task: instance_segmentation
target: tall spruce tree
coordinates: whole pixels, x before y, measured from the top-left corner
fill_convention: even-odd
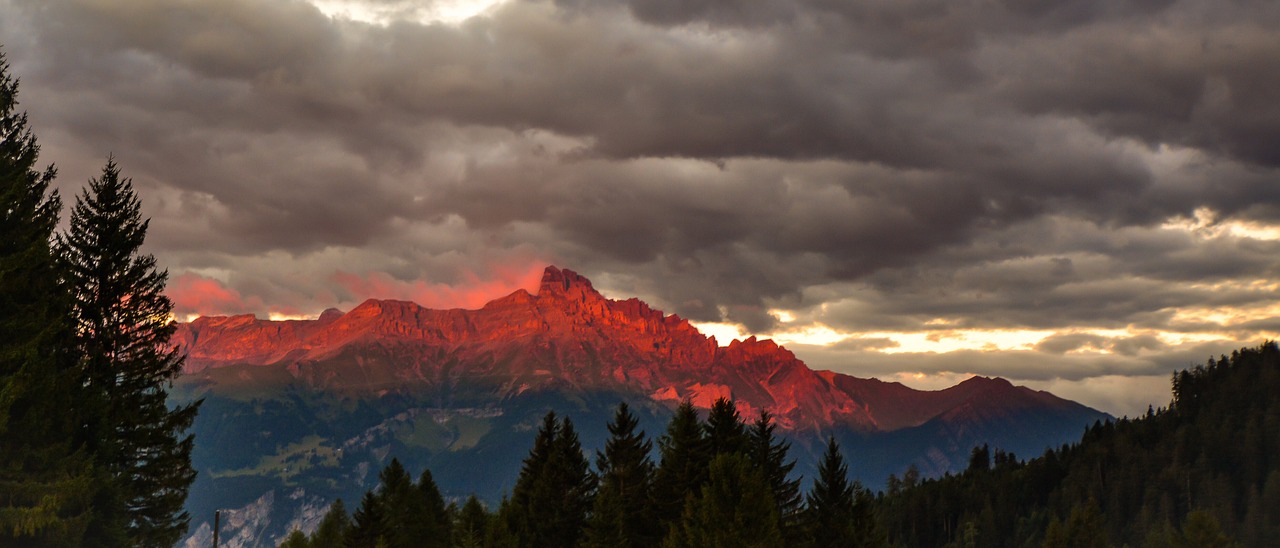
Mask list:
[[[587,524],[585,546],[594,547],[630,547],[653,546],[659,539],[656,517],[653,511],[652,489],[654,466],[649,456],[652,448],[643,431],[637,432],[638,421],[625,403],[620,403],[613,419],[607,426],[611,436],[602,452],[597,452],[599,487],[592,514]]]
[[[522,467],[510,498],[504,498],[499,509],[499,520],[502,525],[503,533],[512,537],[520,536],[522,540],[529,538],[536,524],[531,522],[534,510],[531,508],[539,494],[539,484],[546,481],[547,473],[559,427],[559,422],[554,412],[549,412],[542,418],[542,423],[535,436],[533,447],[522,463]]]
[[[855,481],[851,483],[848,478],[848,468],[834,438],[829,436],[826,450],[819,465],[818,476],[807,498],[806,523],[813,546],[821,548],[832,547],[857,547],[886,545],[887,541],[875,521],[870,509],[871,502],[870,493]]]
[[[583,454],[580,442],[571,422],[567,417],[558,422],[553,411],[545,416],[530,454],[525,460],[512,494],[502,510],[503,518],[519,546],[575,546],[582,534],[588,512],[592,505],[595,488],[595,479]]]
[[[412,536],[415,540],[415,546],[427,548],[432,547],[448,548],[453,545],[453,528],[449,510],[430,471],[424,469],[415,487],[418,493],[417,499],[421,501],[422,509],[411,529]]]
[[[690,400],[685,400],[677,408],[664,434],[658,439],[660,462],[655,473],[654,488],[655,511],[660,529],[664,535],[669,527],[681,519],[686,497],[695,495],[706,481],[710,456],[708,445],[696,411]]]
[[[789,476],[797,463],[793,460],[788,461],[789,442],[778,439],[774,434],[776,425],[768,411],[761,410],[759,417],[754,421],[748,431],[748,456],[752,465],[760,470],[769,484],[780,516],[784,537],[790,544],[795,544],[801,533],[799,519],[802,502],[800,491],[800,478],[790,480]]]
[[[375,548],[379,546],[387,546],[388,533],[386,529],[387,517],[387,510],[383,505],[383,500],[374,491],[370,490],[363,495],[360,505],[353,514],[350,526],[346,528],[343,545],[352,548]]]
[[[196,473],[191,464],[192,435],[184,435],[196,416],[199,402],[171,409],[167,402],[167,388],[180,372],[185,357],[167,344],[176,327],[171,320],[172,302],[163,294],[168,272],[157,270],[154,256],[141,253],[149,222],[141,217],[141,206],[129,178],[121,178],[119,166],[109,158],[102,172],[75,200],[69,231],[58,243],[65,286],[72,296],[77,345],[83,357],[84,383],[91,393],[96,412],[89,417],[90,445],[96,461],[110,477],[105,493],[96,503],[101,510],[90,531],[97,538],[123,533],[127,544],[135,546],[172,546],[186,530],[190,517],[182,508]]]
[[[373,528],[379,531],[378,535],[387,548],[407,548],[421,545],[415,528],[425,519],[426,503],[425,498],[414,485],[410,475],[396,457],[379,473],[380,484],[375,495],[378,502],[376,506],[381,509],[380,521]]]
[[[16,112],[18,81],[10,75],[8,62],[0,51],[0,546],[80,545],[91,516],[90,503],[97,486],[94,469],[82,450],[85,434],[80,427],[84,397],[74,345],[70,298],[58,287],[52,240],[61,209],[59,195],[48,188],[56,173],[52,167],[36,170],[39,148],[27,124],[27,115]]]
[[[848,470],[834,437],[829,437],[827,447],[819,467],[817,480],[807,498],[809,522],[815,547],[851,546],[855,538],[853,527],[853,513],[856,502],[854,486],[848,481]]]

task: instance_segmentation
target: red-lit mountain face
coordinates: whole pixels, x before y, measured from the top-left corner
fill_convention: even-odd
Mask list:
[[[718,397],[733,397],[746,419],[766,408],[784,429],[807,430],[839,425],[865,431],[884,431],[916,426],[946,414],[989,414],[1012,408],[1076,406],[1049,394],[1015,387],[1003,380],[973,379],[941,392],[916,391],[900,384],[811,370],[789,351],[768,340],[749,339],[721,347],[676,315],[667,315],[634,298],[621,301],[604,298],[587,279],[569,270],[547,267],[536,295],[520,290],[475,310],[430,310],[409,302],[368,300],[346,314],[330,309],[315,320],[267,321],[250,316],[204,317],[180,326],[172,341],[187,351],[187,376],[209,376],[225,366],[256,366],[286,370],[290,381],[331,392],[447,390],[460,385],[487,386],[498,399],[531,390],[612,391],[642,395],[654,401],[675,403],[689,397],[698,407],[707,407]]]
[[[548,267],[536,295],[521,290],[474,310],[429,310],[409,302],[369,300],[347,313],[330,309],[313,321],[263,321],[250,316],[201,318],[179,327],[173,341],[187,353],[186,371],[169,393],[177,402],[204,400],[191,431],[197,442],[191,458],[199,473],[186,505],[192,516],[211,516],[216,509],[234,509],[244,522],[222,532],[279,543],[291,529],[314,527],[333,499],[356,500],[377,481],[375,472],[395,456],[410,470],[430,469],[443,492],[455,501],[474,493],[493,504],[511,490],[540,419],[550,410],[574,420],[586,450],[603,448],[608,433],[604,425],[619,400],[629,403],[651,440],[662,432],[677,401],[687,398],[704,408],[721,396],[733,398],[747,421],[764,408],[773,413],[791,443],[795,477],[813,478],[826,435],[834,435],[852,463],[851,474],[873,488],[913,465],[926,477],[963,470],[972,447],[984,444],[1029,456],[1077,439],[1084,426],[1107,416],[1071,402],[994,379],[976,377],[944,391],[917,391],[899,384],[811,370],[786,349],[754,338],[721,347],[681,318],[654,310],[640,300],[607,300],[576,272]],[[189,541],[194,545],[208,544],[211,524],[200,517]]]

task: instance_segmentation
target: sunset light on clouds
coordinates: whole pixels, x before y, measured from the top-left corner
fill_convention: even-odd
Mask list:
[[[774,338],[812,367],[936,388],[973,375],[1000,376],[1124,415],[1167,404],[1169,373],[1280,335],[1280,104],[1273,99],[1280,82],[1280,2],[1175,1],[1038,3],[946,2],[786,2],[281,0],[99,1],[0,0],[0,34],[45,158],[56,159],[64,200],[96,173],[109,151],[134,180],[152,225],[147,249],[169,273],[175,318],[252,313],[264,318],[314,318],[327,308],[350,309],[369,298],[410,300],[431,308],[475,308],[518,289],[533,290],[548,263],[581,272],[611,299],[636,298],[689,320],[722,345],[737,337]]]

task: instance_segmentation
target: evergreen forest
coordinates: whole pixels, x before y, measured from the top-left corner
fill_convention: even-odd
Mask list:
[[[703,419],[687,401],[681,405],[654,446],[623,403],[607,426],[610,437],[591,465],[578,442],[574,424],[549,412],[543,420],[512,493],[491,509],[474,497],[446,505],[426,470],[416,483],[395,459],[382,471],[380,487],[367,493],[351,515],[339,499],[310,536],[294,530],[283,545],[290,547],[386,546],[497,547],[517,546],[812,547],[910,546],[987,547],[1199,547],[1272,546],[1280,536],[1280,349],[1271,341],[1256,348],[1245,348],[1172,376],[1173,398],[1168,408],[1152,409],[1142,416],[1092,425],[1079,443],[1052,449],[1029,461],[987,446],[973,448],[968,468],[959,474],[923,480],[913,471],[889,479],[887,490],[873,494],[848,476],[858,455],[844,456],[830,437],[808,493],[801,493],[801,480],[791,475],[790,445],[776,435],[768,413],[744,423],[731,400],[720,399]]]

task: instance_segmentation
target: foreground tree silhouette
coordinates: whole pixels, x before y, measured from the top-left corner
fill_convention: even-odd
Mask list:
[[[657,515],[660,532],[665,535],[668,528],[681,519],[686,496],[697,493],[706,480],[709,461],[709,448],[695,409],[690,400],[685,400],[677,408],[675,414],[670,421],[665,434],[658,439],[660,462],[655,474],[654,487],[655,511]]]
[[[311,542],[312,546],[329,546],[341,539],[346,546],[359,547],[414,548],[447,547],[452,545],[450,517],[430,472],[424,471],[417,484],[413,483],[410,475],[397,458],[393,458],[380,473],[378,490],[366,492],[354,515],[354,523],[347,522],[340,500],[335,503],[323,520]]]
[[[102,172],[76,200],[68,233],[59,239],[58,248],[66,291],[72,296],[77,346],[82,356],[83,382],[93,396],[86,402],[91,451],[109,479],[95,504],[99,512],[89,532],[96,541],[124,534],[123,544],[138,546],[171,546],[186,530],[190,517],[182,508],[196,473],[191,465],[192,435],[183,435],[196,416],[199,402],[171,409],[167,405],[167,387],[180,374],[184,357],[167,343],[176,328],[171,320],[172,302],[163,294],[168,272],[157,270],[154,256],[140,253],[149,222],[142,219],[140,203],[129,178],[121,178],[118,165],[110,158]]]
[[[62,204],[56,192],[48,188],[55,175],[52,166],[42,171],[35,170],[39,148],[27,125],[27,115],[15,113],[18,82],[9,74],[7,61],[0,52],[0,293],[0,546],[80,545],[91,515],[89,506],[96,482],[82,446],[86,433],[79,428],[81,417],[77,405],[85,396],[78,378],[78,361],[73,349],[70,301],[57,285],[56,266],[51,244]]]
[[[331,506],[316,529],[309,538],[309,545],[315,548],[342,548],[344,538],[351,526],[351,522],[342,499],[338,498]]]
[[[697,497],[687,497],[681,521],[673,525],[661,545],[665,548],[738,547],[779,548],[784,546],[777,509],[768,483],[759,470],[750,465],[746,457],[739,453],[725,453],[714,458],[709,467],[709,478]]]
[[[643,432],[637,432],[638,421],[625,403],[621,403],[608,427],[611,436],[602,452],[597,452],[597,467],[599,471],[599,489],[592,514],[587,524],[585,547],[634,547],[654,545],[658,539],[657,523],[652,508],[652,489],[654,466],[649,457],[652,447]]]
[[[407,527],[412,545],[424,548],[433,547],[447,548],[453,545],[452,536],[453,528],[449,511],[430,471],[424,470],[415,486],[416,496],[414,505],[401,511],[408,521]]]
[[[296,529],[291,532],[279,546],[279,548],[309,548],[310,544],[306,535],[299,530]]]
[[[776,426],[769,411],[761,410],[760,415],[748,430],[748,456],[753,466],[760,470],[771,488],[781,521],[784,537],[790,544],[796,544],[800,539],[799,515],[801,508],[800,479],[790,480],[789,475],[797,463],[793,460],[788,461],[789,442],[778,440],[774,434]]]
[[[475,495],[470,495],[459,512],[454,527],[454,535],[455,545],[460,548],[479,548],[484,546],[486,531],[489,527],[490,517],[482,504]]]
[[[501,511],[501,516],[519,546],[575,546],[580,539],[588,511],[592,506],[595,483],[572,423],[567,417],[558,422],[552,411],[545,416],[530,454],[526,459],[513,490],[511,499],[505,502]]]
[[[888,544],[870,512],[870,494],[856,482],[849,482],[848,469],[834,437],[829,437],[826,450],[819,465],[818,477],[807,498],[807,524],[812,545],[819,548],[840,547],[882,546]]]
[[[387,519],[383,501],[374,491],[370,490],[363,495],[360,505],[353,514],[350,526],[345,531],[343,546],[355,548],[373,548],[379,546],[388,546],[386,524]]]

